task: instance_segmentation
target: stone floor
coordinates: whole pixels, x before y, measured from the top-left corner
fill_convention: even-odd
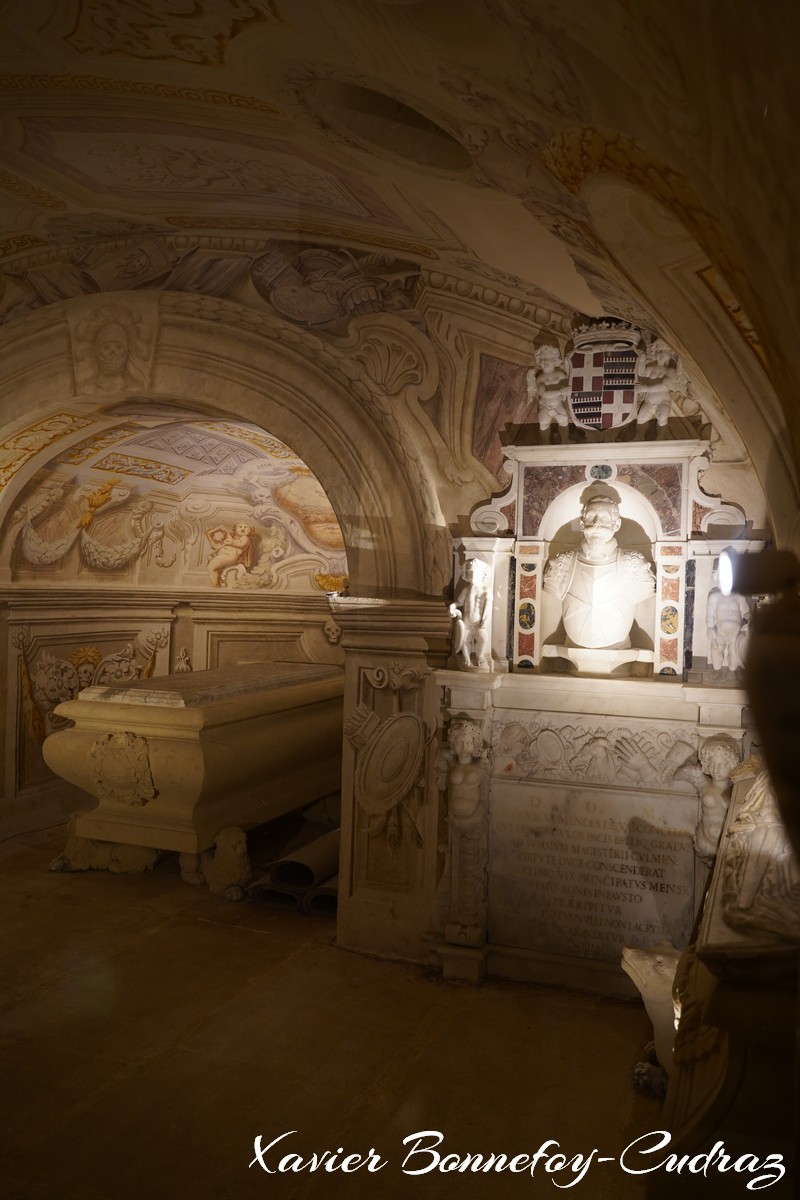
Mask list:
[[[649,1032],[641,1006],[492,980],[479,989],[443,983],[427,970],[345,953],[334,945],[334,921],[241,903],[232,904],[182,882],[173,857],[145,877],[49,873],[46,866],[64,845],[61,830],[12,839],[0,846],[3,898],[0,947],[2,1078],[0,1109],[3,1155],[0,1192],[7,1200],[281,1200],[375,1197],[384,1200],[557,1196],[552,1183],[568,1183],[575,1175],[524,1174],[403,1174],[404,1138],[423,1129],[443,1132],[442,1152],[524,1154],[555,1138],[566,1153],[614,1157],[637,1135],[659,1128],[660,1105],[633,1092],[630,1070]],[[327,1150],[366,1154],[373,1147],[388,1164],[376,1173],[269,1173],[251,1163],[256,1135],[266,1142],[294,1130],[264,1161],[273,1168],[284,1154]],[[614,1163],[594,1163],[575,1191],[590,1200],[621,1200],[643,1196],[641,1181],[625,1176]],[[427,1165],[431,1156],[419,1154],[406,1167]]]

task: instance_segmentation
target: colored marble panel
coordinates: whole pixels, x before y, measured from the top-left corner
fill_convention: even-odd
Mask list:
[[[670,639],[661,637],[659,645],[659,652],[661,660],[665,662],[677,664],[678,645],[678,641],[675,637]]]
[[[533,656],[535,652],[535,639],[536,635],[533,633],[525,633],[519,635],[517,639],[517,657],[528,656]]]
[[[676,556],[681,556],[683,552],[683,547],[679,545],[663,545],[660,550],[661,557]]]
[[[673,605],[667,605],[662,609],[660,619],[660,628],[663,633],[669,635],[673,635],[677,633],[679,625],[679,614],[677,608]]]
[[[536,614],[536,610],[535,605],[529,602],[526,602],[519,605],[518,612],[518,621],[520,628],[526,631],[532,630],[535,626]]]
[[[520,578],[520,599],[535,600],[537,593],[537,577],[535,573],[526,572],[524,566]]]
[[[591,478],[599,480],[606,480],[610,478],[613,473],[613,468],[608,464],[595,464],[590,469],[589,473]]]
[[[581,465],[543,465],[543,466],[525,466],[523,481],[523,498],[522,531],[523,536],[537,537],[542,519],[548,507],[557,496],[567,488],[586,480],[586,468]]]
[[[674,535],[680,532],[681,525],[680,520],[683,471],[681,465],[676,463],[645,463],[619,466],[617,476],[618,480],[631,486],[648,500],[658,515],[664,535]]]
[[[670,600],[676,601],[680,599],[680,580],[676,578],[663,578],[661,582],[661,599],[665,601]]]

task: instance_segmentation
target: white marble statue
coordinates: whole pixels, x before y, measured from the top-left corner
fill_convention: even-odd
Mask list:
[[[800,941],[800,866],[794,854],[778,809],[776,797],[767,770],[760,770],[728,831],[728,845],[723,878],[723,916],[734,928],[762,930],[794,942]]]
[[[726,735],[715,735],[704,740],[699,752],[699,761],[701,769],[708,778],[699,787],[699,818],[694,837],[695,852],[702,860],[710,864],[716,856],[731,794],[730,775],[740,760],[739,749],[734,739]]]
[[[677,358],[663,339],[657,337],[648,349],[639,353],[637,361],[636,391],[640,401],[636,416],[636,425],[643,425],[654,419],[659,427],[666,427],[672,410],[672,393],[682,390],[682,379]]]
[[[545,432],[553,423],[563,428],[568,426],[570,418],[569,402],[570,388],[570,376],[569,369],[557,346],[548,343],[538,347],[534,354],[535,366],[528,371],[526,380],[528,398],[532,406],[536,406],[537,419],[540,430]]]
[[[667,940],[651,948],[622,947],[621,967],[639,990],[653,1026],[652,1052],[656,1062],[644,1061],[636,1064],[634,1071],[634,1082],[639,1089],[663,1098],[666,1092],[666,1077],[671,1073],[677,1018],[677,1006],[673,993],[674,981],[681,953]]]
[[[709,593],[706,608],[706,621],[709,649],[708,660],[715,671],[727,670],[733,672],[743,669],[745,651],[749,629],[750,610],[746,597],[733,593],[726,596],[719,587],[718,560],[715,560],[712,578],[712,588]]]
[[[542,588],[561,600],[564,628],[570,644],[578,647],[611,649],[629,647],[636,605],[654,594],[655,580],[651,566],[641,552],[621,550],[614,536],[622,524],[618,504],[608,495],[593,495],[583,503],[580,520],[583,537],[579,548],[559,554],[547,563]]]
[[[487,670],[491,669],[491,657],[489,651],[491,610],[489,584],[491,571],[489,565],[479,558],[468,558],[465,563],[462,576],[459,582],[454,602],[448,610],[455,621],[455,653],[461,655],[463,666]]]

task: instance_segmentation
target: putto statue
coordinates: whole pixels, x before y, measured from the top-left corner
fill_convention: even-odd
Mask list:
[[[718,559],[713,563],[712,588],[709,592],[706,609],[706,622],[709,648],[708,659],[713,669],[718,672],[724,669],[733,672],[743,669],[750,617],[750,608],[745,597],[734,592],[726,596],[719,587]]]
[[[673,394],[685,394],[688,380],[680,365],[680,361],[663,339],[655,338],[649,347],[639,353],[636,366],[636,393],[641,398],[636,415],[636,424],[642,426],[654,419],[660,429],[666,426],[672,413]]]
[[[559,554],[547,564],[542,587],[561,601],[564,629],[571,646],[598,649],[620,649],[631,647],[630,636],[637,604],[653,595],[656,585],[651,565],[641,552],[623,550],[618,544],[615,536],[621,525],[619,506],[612,494],[598,493],[586,497],[581,510],[580,525],[583,535],[580,547]]]
[[[463,667],[491,670],[491,657],[489,651],[491,624],[491,598],[489,588],[490,566],[482,560],[469,557],[465,562],[462,576],[459,583],[454,602],[449,607],[450,614],[455,620],[455,633],[454,652],[461,655]]]
[[[730,774],[738,765],[740,758],[739,748],[732,737],[725,735],[714,735],[703,742],[699,752],[699,763],[704,774],[710,777],[699,787],[699,819],[694,838],[695,853],[710,866],[716,856],[731,794]]]
[[[544,432],[554,424],[564,429],[569,425],[570,419],[569,401],[570,391],[570,371],[557,346],[548,343],[537,348],[534,354],[535,366],[527,372],[527,392],[530,405],[535,405],[539,429]]]

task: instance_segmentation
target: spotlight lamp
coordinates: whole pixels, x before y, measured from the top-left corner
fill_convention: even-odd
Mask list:
[[[764,754],[784,822],[796,855],[800,858],[800,560],[790,551],[767,551],[741,554],[729,549],[720,554],[719,569],[720,588],[726,594],[770,596],[772,601],[757,608],[750,623],[749,643],[746,655],[744,680]]]
[[[721,590],[726,596],[732,593],[743,595],[775,595],[797,590],[800,583],[800,561],[791,551],[763,551],[759,553],[741,553],[729,548],[719,555],[719,581]]]

